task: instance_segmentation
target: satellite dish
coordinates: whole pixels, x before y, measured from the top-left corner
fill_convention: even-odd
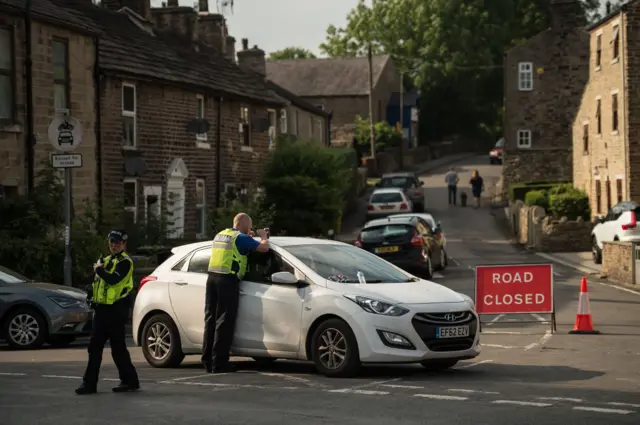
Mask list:
[[[135,176],[137,177],[142,175],[147,172],[148,166],[145,160],[141,157],[130,157],[125,160],[124,166],[126,174],[130,176]]]
[[[208,132],[210,127],[209,122],[205,119],[199,119],[197,118],[192,120],[187,123],[187,132],[195,134],[203,134]]]

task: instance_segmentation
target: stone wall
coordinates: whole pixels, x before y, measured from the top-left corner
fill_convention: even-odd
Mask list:
[[[635,277],[635,245],[630,242],[603,242],[603,256],[602,271],[609,279],[625,283],[637,284]]]
[[[413,149],[407,149],[404,153],[404,165],[405,169],[410,168],[420,163],[440,158],[462,152],[468,151],[467,146],[463,146],[461,142],[449,141],[443,141],[443,142],[431,144],[430,146],[424,146]],[[395,172],[400,170],[400,148],[391,148],[377,154],[375,161],[368,159],[366,162],[369,172],[370,177],[380,176],[385,173]]]
[[[589,251],[591,244],[591,237],[592,223],[585,221],[581,218],[572,221],[564,217],[558,220],[548,216],[543,208],[536,206],[527,206],[521,200],[509,204],[507,211],[510,227],[518,243],[528,248],[544,252],[576,252]]]

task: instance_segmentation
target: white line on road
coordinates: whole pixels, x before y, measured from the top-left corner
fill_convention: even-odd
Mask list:
[[[354,386],[347,388],[344,389],[346,390],[352,390],[365,388],[370,387],[379,386],[381,385],[399,381],[403,379],[401,378],[394,378],[389,380],[377,381],[371,382],[371,383]]]
[[[565,401],[577,403],[580,403],[584,400],[576,398],[555,397],[538,397],[536,398],[540,400],[557,401]]]
[[[482,333],[486,334],[505,335],[530,335],[530,333],[513,331],[484,331],[483,329]]]
[[[24,373],[14,373],[4,372],[0,372],[0,376],[26,376],[26,374]]]
[[[432,278],[437,279],[444,278],[445,276],[437,272],[432,275]]]
[[[386,395],[390,394],[389,392],[385,391],[363,390],[357,389],[352,389],[346,388],[348,389],[328,390],[328,392],[335,393],[359,394],[366,395]]]
[[[458,267],[462,266],[461,265],[461,263],[459,261],[452,257],[449,257],[449,261],[450,260]]]
[[[57,375],[41,375],[42,377],[47,378],[69,379],[81,379],[83,378],[79,376],[75,376]]]
[[[447,391],[454,392],[469,393],[488,394],[492,394],[496,395],[501,393],[498,392],[489,391],[485,391],[466,389],[447,389]]]
[[[504,317],[504,314],[500,314],[494,318],[487,323],[487,326],[490,326],[494,324],[498,321],[503,317]]]
[[[640,408],[640,404],[625,403],[617,402],[609,402],[608,405],[615,406],[627,407]]]
[[[217,374],[204,374],[192,376],[183,377],[175,378],[167,380],[168,381],[181,381],[193,379],[215,376],[225,375],[227,373],[221,373]]]
[[[606,413],[625,414],[629,414],[634,413],[636,412],[630,410],[616,409],[601,408],[593,407],[584,407],[580,406],[578,407],[573,407],[573,410],[587,411],[592,412]]]
[[[486,344],[482,343],[481,345],[484,347],[495,348],[507,349],[511,349],[518,348],[518,347],[502,345],[494,344]]]
[[[531,313],[531,317],[532,316],[537,320],[540,322],[546,322],[549,321],[540,315],[535,313]]]
[[[452,369],[465,369],[477,366],[482,364],[489,363],[493,362],[493,360],[483,360],[483,361],[467,364],[455,367]]]
[[[391,388],[402,389],[424,389],[424,387],[422,386],[402,385],[386,384],[381,384],[380,386]]]
[[[455,396],[446,395],[428,394],[415,394],[414,397],[418,397],[431,399],[442,400],[456,400],[460,401],[469,399],[467,398],[469,397]]]
[[[540,340],[525,347],[524,350],[527,351],[532,349],[538,346],[542,346],[552,337],[552,333],[549,329],[540,339]]]
[[[490,402],[493,404],[509,404],[525,406],[540,407],[549,407],[553,405],[549,403],[529,402],[525,401],[507,400],[497,400]]]

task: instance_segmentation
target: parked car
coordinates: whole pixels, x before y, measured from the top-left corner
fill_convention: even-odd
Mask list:
[[[47,343],[54,346],[66,346],[75,341],[77,337],[88,335],[91,330],[92,311],[87,303],[87,293],[79,289],[65,286],[33,281],[7,268],[0,266],[0,339],[5,340],[10,347],[17,349],[36,349]]]
[[[359,247],[373,253],[386,260],[408,271],[419,270],[426,279],[431,279],[435,269],[444,267],[443,251],[436,238],[434,231],[425,220],[416,216],[401,217],[391,216],[385,219],[378,219],[366,223],[359,234],[354,244]]]
[[[413,211],[423,211],[425,206],[425,199],[423,186],[424,182],[420,181],[416,174],[411,172],[402,172],[398,173],[392,173],[384,174],[376,185],[379,188],[399,188],[405,191],[409,198],[413,202]]]
[[[501,139],[497,141],[493,149],[489,153],[489,160],[490,164],[502,164],[503,155],[505,142],[505,138],[501,138]]]
[[[231,355],[250,357],[265,362],[281,358],[313,361],[320,374],[338,377],[353,376],[363,363],[419,363],[430,369],[448,369],[461,360],[479,356],[479,321],[473,301],[469,297],[432,282],[419,279],[365,250],[338,241],[291,237],[271,237],[269,253],[254,253],[249,256],[247,273],[239,285],[240,302]],[[142,281],[133,312],[133,335],[135,344],[142,346],[142,351],[149,364],[155,367],[177,367],[187,354],[200,354],[202,350],[205,292],[211,241],[175,247],[173,255]]]
[[[640,243],[640,228],[637,221],[640,216],[640,204],[633,202],[620,202],[611,208],[607,215],[597,217],[597,222],[592,231],[592,254],[595,264],[602,264],[602,256],[603,242],[619,241]]]
[[[386,188],[384,189],[375,189],[370,198],[368,203],[367,220],[370,220],[377,217],[385,217],[393,214],[407,212],[411,211],[414,208],[408,196],[402,189],[396,188]]]
[[[418,217],[426,221],[429,226],[433,231],[434,237],[440,246],[441,248],[440,254],[441,258],[440,265],[435,270],[440,270],[446,268],[448,264],[447,245],[447,241],[445,233],[442,228],[442,224],[434,218],[431,214],[425,213],[407,213],[405,214],[398,214],[393,216],[393,218],[410,217]]]

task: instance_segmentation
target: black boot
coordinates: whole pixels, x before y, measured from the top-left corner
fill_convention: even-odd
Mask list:
[[[202,363],[207,373],[212,373],[213,371],[213,366],[211,362],[208,362],[202,361]]]
[[[112,388],[112,391],[116,393],[132,392],[140,389],[140,387],[139,383],[129,384],[121,383],[115,387]]]
[[[97,389],[96,386],[84,383],[74,391],[78,395],[84,395],[93,394],[97,393]]]

